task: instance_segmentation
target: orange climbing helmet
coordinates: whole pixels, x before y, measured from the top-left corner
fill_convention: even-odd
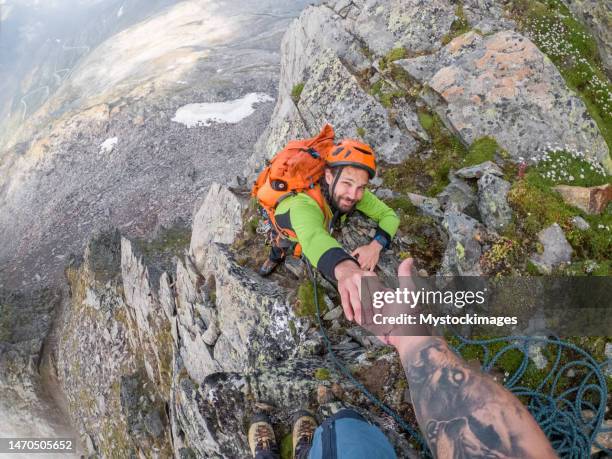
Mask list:
[[[331,167],[351,166],[363,169],[367,171],[370,179],[374,178],[376,171],[376,163],[374,151],[369,145],[352,139],[344,139],[332,149],[331,149],[326,159],[328,166]]]

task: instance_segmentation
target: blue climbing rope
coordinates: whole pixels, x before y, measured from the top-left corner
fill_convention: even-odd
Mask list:
[[[478,346],[483,350],[482,370],[487,373],[494,369],[497,362],[507,353],[513,350],[519,351],[522,355],[522,360],[514,372],[506,376],[504,386],[519,398],[528,398],[527,407],[542,429],[559,456],[563,458],[580,458],[591,457],[591,446],[596,446],[609,455],[612,451],[597,443],[596,438],[599,433],[612,431],[612,429],[602,427],[608,395],[606,380],[603,369],[612,363],[609,359],[601,363],[596,362],[590,354],[572,343],[555,338],[523,336],[512,336],[479,340],[473,340],[457,336],[460,342],[454,349],[458,353],[466,346]],[[554,356],[551,368],[534,389],[521,384],[528,369],[529,361],[529,350],[532,345],[540,345],[551,351]],[[570,371],[581,378],[579,383],[569,388],[564,387]],[[564,351],[578,356],[571,361],[562,365],[561,361]],[[504,346],[491,356],[491,345]],[[592,414],[588,419],[584,413],[589,410]]]
[[[591,355],[574,344],[555,338],[520,336],[512,336],[479,340],[473,340],[457,336],[460,342],[454,349],[457,354],[466,346],[480,346],[483,353],[482,370],[487,373],[494,369],[496,363],[508,352],[515,350],[522,353],[522,359],[518,367],[513,373],[506,376],[504,386],[520,399],[528,398],[527,407],[546,435],[560,458],[577,459],[590,457],[592,445],[611,455],[612,451],[597,443],[596,438],[599,433],[612,431],[612,428],[602,428],[608,394],[606,381],[603,371],[604,366],[612,365],[612,361],[596,362]],[[396,412],[381,401],[360,382],[352,374],[334,353],[331,342],[322,325],[316,277],[307,259],[305,265],[312,280],[318,324],[330,358],[339,371],[376,406],[391,417],[416,443],[423,457],[432,457],[427,445],[419,431],[409,424]],[[553,346],[555,355],[552,367],[535,389],[523,386],[521,382],[529,367],[529,347],[534,344],[545,346]],[[571,369],[576,375],[580,371],[584,372],[581,382],[574,387],[568,389],[563,387],[563,377]],[[573,352],[581,357],[561,366],[562,352]],[[491,355],[490,346],[504,344],[495,354]],[[593,413],[592,417],[585,418],[584,411]]]

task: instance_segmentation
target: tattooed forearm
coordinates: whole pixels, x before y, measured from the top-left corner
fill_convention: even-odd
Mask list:
[[[410,388],[411,396],[419,424],[435,457],[442,458],[555,458],[555,453],[537,423],[518,399],[487,375],[470,367],[450,349],[441,337],[422,337],[415,343],[412,339],[412,345],[401,347],[400,354]]]

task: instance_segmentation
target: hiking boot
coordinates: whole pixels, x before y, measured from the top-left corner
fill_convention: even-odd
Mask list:
[[[292,433],[293,455],[293,459],[299,459],[307,457],[309,451],[312,443],[314,432],[317,427],[316,419],[314,417],[309,411],[301,410],[294,415],[294,420]]]
[[[262,265],[259,270],[258,273],[260,276],[265,277],[269,276],[277,268],[280,263],[280,262],[275,261],[268,258]]]
[[[248,441],[253,457],[255,457],[257,453],[267,451],[273,453],[278,453],[278,447],[276,443],[275,435],[268,415],[261,413],[254,416],[251,422],[248,433]]]

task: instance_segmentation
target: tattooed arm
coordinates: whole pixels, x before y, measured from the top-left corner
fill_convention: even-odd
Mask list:
[[[397,336],[389,340],[398,350],[408,381],[412,400],[419,425],[435,457],[440,458],[557,458],[547,439],[534,419],[518,399],[489,376],[469,366],[449,348],[445,340],[439,337],[415,337]]]
[[[530,413],[516,397],[489,376],[470,366],[451,350],[443,338],[432,336],[394,336],[390,333],[380,338],[398,350],[408,381],[411,396],[418,423],[435,457],[459,459],[470,458],[503,459],[512,458],[531,458],[544,459],[557,457],[546,437]],[[412,279],[412,260],[408,259],[401,264],[398,271],[401,287],[415,289]],[[417,328],[401,334],[429,334],[429,330]]]

